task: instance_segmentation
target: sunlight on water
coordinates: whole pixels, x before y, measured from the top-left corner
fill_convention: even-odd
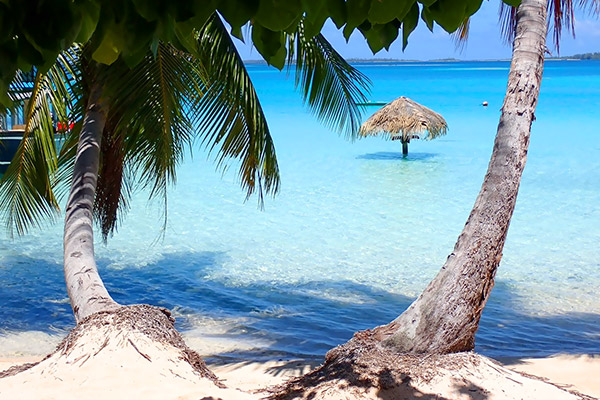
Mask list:
[[[97,254],[101,271],[116,300],[126,303],[146,302],[174,309],[187,340],[204,354],[241,354],[259,349],[279,354],[322,355],[331,347],[348,339],[354,331],[388,322],[406,308],[434,276],[450,252],[474,202],[487,167],[506,85],[508,62],[414,64],[364,66],[364,71],[374,81],[372,99],[390,101],[403,94],[443,114],[450,127],[448,135],[432,142],[411,142],[409,156],[403,159],[398,143],[373,138],[350,142],[326,130],[306,112],[286,75],[260,66],[249,66],[273,132],[282,176],[282,190],[275,199],[267,199],[264,212],[258,209],[255,197],[245,202],[233,165],[223,177],[200,150],[179,169],[178,186],[169,192],[167,231],[163,240],[159,239],[162,217],[159,201],[146,205],[146,193],[137,193],[125,223],[106,246],[98,244]],[[553,63],[547,65],[529,156],[496,285],[484,314],[477,349],[491,356],[539,355],[557,352],[599,352],[600,270],[600,138],[592,128],[599,125],[600,63]],[[13,343],[30,340],[21,335],[55,334],[71,327],[73,323],[62,280],[61,223],[18,239],[0,241],[0,299],[3,303],[0,327],[0,355],[24,351]],[[34,337],[31,345],[44,350],[45,337]],[[485,99],[490,107],[479,106]]]

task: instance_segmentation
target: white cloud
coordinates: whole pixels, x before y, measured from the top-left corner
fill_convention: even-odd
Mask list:
[[[600,22],[597,20],[586,19],[582,20],[575,19],[575,30],[576,36],[589,37],[600,37]],[[600,44],[596,43],[596,44],[600,49]]]

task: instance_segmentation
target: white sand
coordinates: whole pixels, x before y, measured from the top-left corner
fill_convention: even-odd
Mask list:
[[[256,390],[280,383],[289,378],[308,372],[316,363],[301,360],[286,361],[220,363],[209,366],[229,389],[219,389],[209,380],[192,376],[186,371],[178,378],[167,371],[174,360],[163,359],[140,365],[142,360],[134,349],[120,349],[118,356],[112,351],[107,351],[93,363],[86,363],[68,372],[61,372],[60,378],[33,369],[12,377],[0,379],[0,398],[10,400],[80,399],[87,395],[95,399],[170,399],[217,400],[257,399],[262,397]],[[596,397],[600,396],[600,357],[563,355],[554,357],[506,362],[511,369],[546,378],[562,387]],[[514,374],[513,388],[490,380],[489,372],[498,367],[492,363],[468,375],[469,380],[478,386],[485,387],[490,393],[488,399],[507,399],[509,393],[517,393],[515,398],[530,399],[542,399],[577,398],[554,390],[554,387]],[[454,375],[450,378],[439,378],[425,387],[417,387],[424,394],[444,394],[447,399],[474,399],[464,384],[465,376]],[[22,357],[9,359],[0,359],[0,371],[22,363],[38,361],[40,357]],[[365,393],[365,397],[381,398],[382,393]]]
[[[208,364],[209,368],[221,379],[223,383],[229,387],[237,388],[249,392],[253,392],[260,389],[280,384],[290,378],[299,376],[305,374],[318,365],[318,363],[313,361],[299,360],[292,360],[288,361],[274,361],[258,362],[254,361],[246,362],[240,362],[221,364]]]
[[[401,381],[375,388],[350,385],[343,379],[321,382],[316,388],[305,391],[299,399],[306,400],[318,399],[323,400],[364,400],[421,399],[468,400],[575,400],[583,398],[578,395],[564,390],[551,383],[510,370],[493,360],[473,353],[460,353],[439,357],[427,367],[429,372],[424,375],[420,372],[413,377],[410,373]],[[419,367],[429,363],[424,359]],[[379,379],[386,379],[383,374]]]
[[[280,383],[287,379],[307,372],[315,366],[315,362],[288,361],[220,363],[208,365],[228,389],[219,388],[209,379],[200,377],[187,363],[180,360],[180,351],[167,344],[158,344],[139,334],[122,335],[106,331],[87,334],[68,355],[56,354],[35,367],[16,375],[0,379],[0,400],[73,400],[87,398],[111,400],[128,399],[163,400],[173,399],[190,400],[229,400],[258,399],[264,396],[256,390]],[[485,358],[475,367],[456,371],[444,371],[429,382],[410,381],[410,398],[440,398],[456,400],[532,399],[569,400],[579,398],[560,390],[557,385],[596,397],[600,396],[600,357],[563,355],[540,359],[506,360],[505,365],[514,370],[546,378],[557,386],[513,372]],[[346,392],[343,383],[326,393],[321,393],[314,399],[396,399],[398,393],[372,390],[352,391]],[[0,358],[0,371],[21,363],[39,361],[39,357]],[[137,350],[131,344],[130,339],[135,343]]]
[[[513,370],[541,377],[562,387],[580,392],[591,396],[600,398],[600,355],[593,356],[587,355],[556,355],[551,357],[515,360],[504,360],[504,364],[509,368]]]
[[[181,350],[168,343],[158,342],[137,331],[123,331],[113,329],[109,323],[101,326],[93,326],[61,351],[56,352],[35,366],[15,375],[0,378],[0,400],[75,400],[84,399],[107,400],[130,399],[176,399],[180,400],[217,399],[228,399],[237,400],[252,399],[256,397],[240,390],[220,387],[210,379],[202,376],[184,359],[185,355]]]

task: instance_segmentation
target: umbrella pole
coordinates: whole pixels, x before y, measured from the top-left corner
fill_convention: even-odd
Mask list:
[[[407,156],[408,154],[408,141],[402,141],[402,152],[403,156]]]

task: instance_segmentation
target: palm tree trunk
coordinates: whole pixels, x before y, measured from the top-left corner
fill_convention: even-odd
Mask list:
[[[394,321],[371,332],[378,340],[400,352],[423,353],[445,353],[472,350],[474,346],[474,335],[478,328],[480,317],[494,284],[494,277],[502,256],[502,251],[517,197],[521,177],[526,161],[532,123],[542,77],[546,34],[546,0],[523,0],[517,11],[517,29],[507,89],[492,155],[482,187],[471,213],[453,251],[436,277],[412,305]]]
[[[100,148],[102,133],[106,120],[106,110],[102,103],[102,91],[100,85],[96,84],[92,87],[79,140],[73,174],[73,178],[66,210],[64,230],[64,271],[68,294],[77,324],[86,317],[97,312],[113,310],[120,307],[109,295],[98,273],[94,255],[93,228],[93,209],[98,175]]]
[[[402,150],[403,156],[407,156],[408,154],[408,141],[404,141],[403,139],[402,144]]]

